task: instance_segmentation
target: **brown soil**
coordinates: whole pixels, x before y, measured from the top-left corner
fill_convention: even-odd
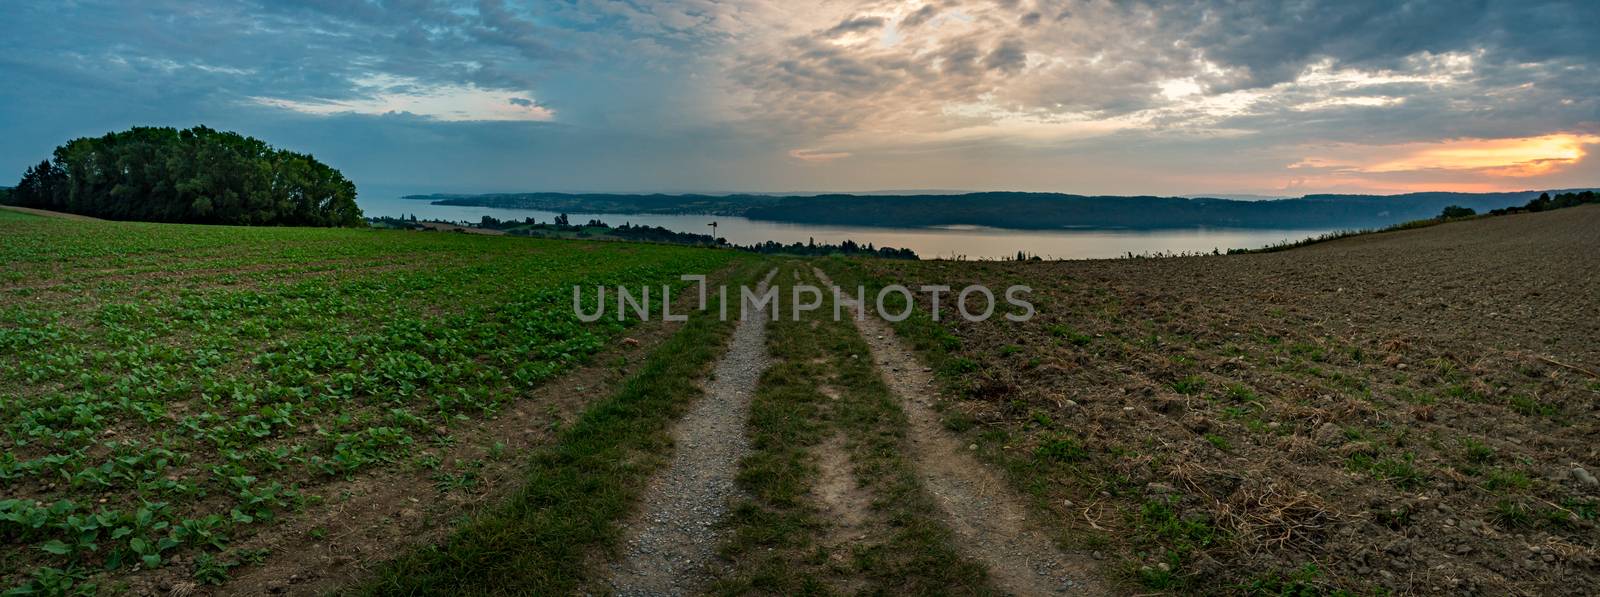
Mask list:
[[[14,206],[0,205],[1,209],[47,217],[52,217],[72,220],[91,221],[102,221],[101,219],[82,215],[31,208]]]
[[[818,470],[818,476],[812,490],[823,520],[827,522],[825,533],[820,541],[831,565],[843,569],[850,567],[854,546],[866,543],[868,538],[883,534],[883,523],[875,519],[871,508],[872,498],[859,484],[852,470],[843,435],[835,434],[812,450]],[[858,578],[847,577],[838,579],[840,586],[833,587],[843,594],[856,594],[868,588],[866,582]]]
[[[884,321],[870,317],[853,320],[863,335],[890,389],[901,399],[910,424],[911,459],[921,480],[941,507],[944,520],[957,536],[957,548],[966,556],[986,565],[996,586],[1016,595],[1103,594],[1088,558],[1081,554],[1064,553],[1050,538],[1050,533],[1033,519],[1026,504],[1013,493],[1003,479],[977,460],[962,440],[944,429],[939,415],[931,407],[939,388],[932,375]],[[832,282],[820,269],[816,273],[824,285],[832,287]]]
[[[980,456],[1005,468],[1013,482],[1042,492],[1055,506],[1057,519],[1122,561],[1128,583],[1173,592],[1243,592],[1250,586],[1471,594],[1600,594],[1600,533],[1594,519],[1600,488],[1591,478],[1600,468],[1600,379],[1600,206],[1550,212],[1480,219],[1415,230],[1361,236],[1278,253],[1235,256],[1057,262],[988,263],[863,261],[871,273],[909,285],[986,283],[998,293],[1009,284],[1030,284],[1039,314],[1030,322],[966,322],[944,313],[956,346],[946,357],[929,351],[958,393],[945,418],[966,429]],[[924,404],[913,400],[918,426],[936,424]],[[916,375],[891,376],[912,392]],[[1081,458],[1061,446],[1084,447]]]

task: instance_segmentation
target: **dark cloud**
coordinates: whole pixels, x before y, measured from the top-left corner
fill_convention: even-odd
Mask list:
[[[1013,73],[1023,68],[1026,64],[1025,50],[1021,41],[1014,38],[1009,38],[1004,40],[991,51],[984,59],[984,68],[1005,73]]]
[[[877,17],[855,17],[843,21],[826,31],[823,35],[831,37],[842,35],[849,33],[861,32],[875,30],[882,27],[885,22],[883,18]]]
[[[906,16],[899,21],[899,26],[907,29],[914,28],[927,22],[938,14],[938,10],[933,4],[926,4]]]

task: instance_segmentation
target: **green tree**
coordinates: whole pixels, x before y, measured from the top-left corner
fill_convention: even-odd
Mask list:
[[[74,139],[55,149],[52,158],[26,170],[11,200],[16,204],[120,220],[250,225],[363,226],[362,214],[355,203],[356,187],[336,170],[307,155],[274,148],[259,139],[199,126],[189,129],[140,127],[99,137]]]

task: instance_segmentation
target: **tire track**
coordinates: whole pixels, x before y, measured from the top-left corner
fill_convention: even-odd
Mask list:
[[[610,587],[620,595],[681,595],[693,592],[708,580],[708,567],[718,541],[716,525],[723,517],[735,489],[734,479],[739,461],[749,449],[745,428],[751,400],[760,377],[770,362],[765,346],[766,329],[770,316],[764,308],[750,311],[747,318],[739,322],[726,354],[719,360],[705,386],[705,394],[673,429],[675,451],[668,467],[656,475],[645,494],[642,511],[624,527],[629,530],[622,561],[612,564]],[[763,294],[778,270],[770,270],[756,290]]]
[[[891,391],[902,401],[910,424],[911,456],[917,474],[940,506],[947,524],[957,534],[959,551],[988,566],[993,582],[1007,592],[1019,595],[1107,595],[1107,588],[1097,582],[1090,559],[1061,552],[1041,525],[1032,521],[1028,506],[1006,486],[1006,481],[975,459],[957,438],[943,429],[940,416],[931,406],[937,383],[912,352],[880,318],[854,319]],[[829,277],[818,268],[814,274],[829,288],[836,287]],[[841,300],[846,305],[854,307],[854,301]]]

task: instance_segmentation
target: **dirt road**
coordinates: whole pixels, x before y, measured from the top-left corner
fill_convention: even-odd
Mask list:
[[[942,428],[939,414],[930,406],[937,387],[932,375],[884,321],[871,316],[855,321],[890,389],[899,397],[910,421],[909,435],[913,448],[912,459],[919,477],[943,509],[944,521],[959,537],[958,549],[969,557],[986,564],[996,585],[1016,595],[1104,594],[1105,590],[1095,580],[1090,559],[1058,549],[1048,534],[1001,477],[975,459],[959,439]],[[814,272],[829,289],[834,284],[820,268]],[[848,302],[846,312],[854,308],[854,302]]]
[[[623,560],[612,565],[611,587],[620,595],[676,595],[692,593],[707,581],[706,564],[711,560],[717,541],[716,523],[725,515],[739,460],[748,450],[745,428],[751,397],[769,361],[765,346],[768,319],[766,309],[752,310],[747,318],[738,324],[728,350],[715,367],[704,396],[673,430],[675,449],[670,465],[653,479],[643,501],[643,511],[626,525],[630,532]],[[755,291],[763,294],[778,270],[771,270]]]

